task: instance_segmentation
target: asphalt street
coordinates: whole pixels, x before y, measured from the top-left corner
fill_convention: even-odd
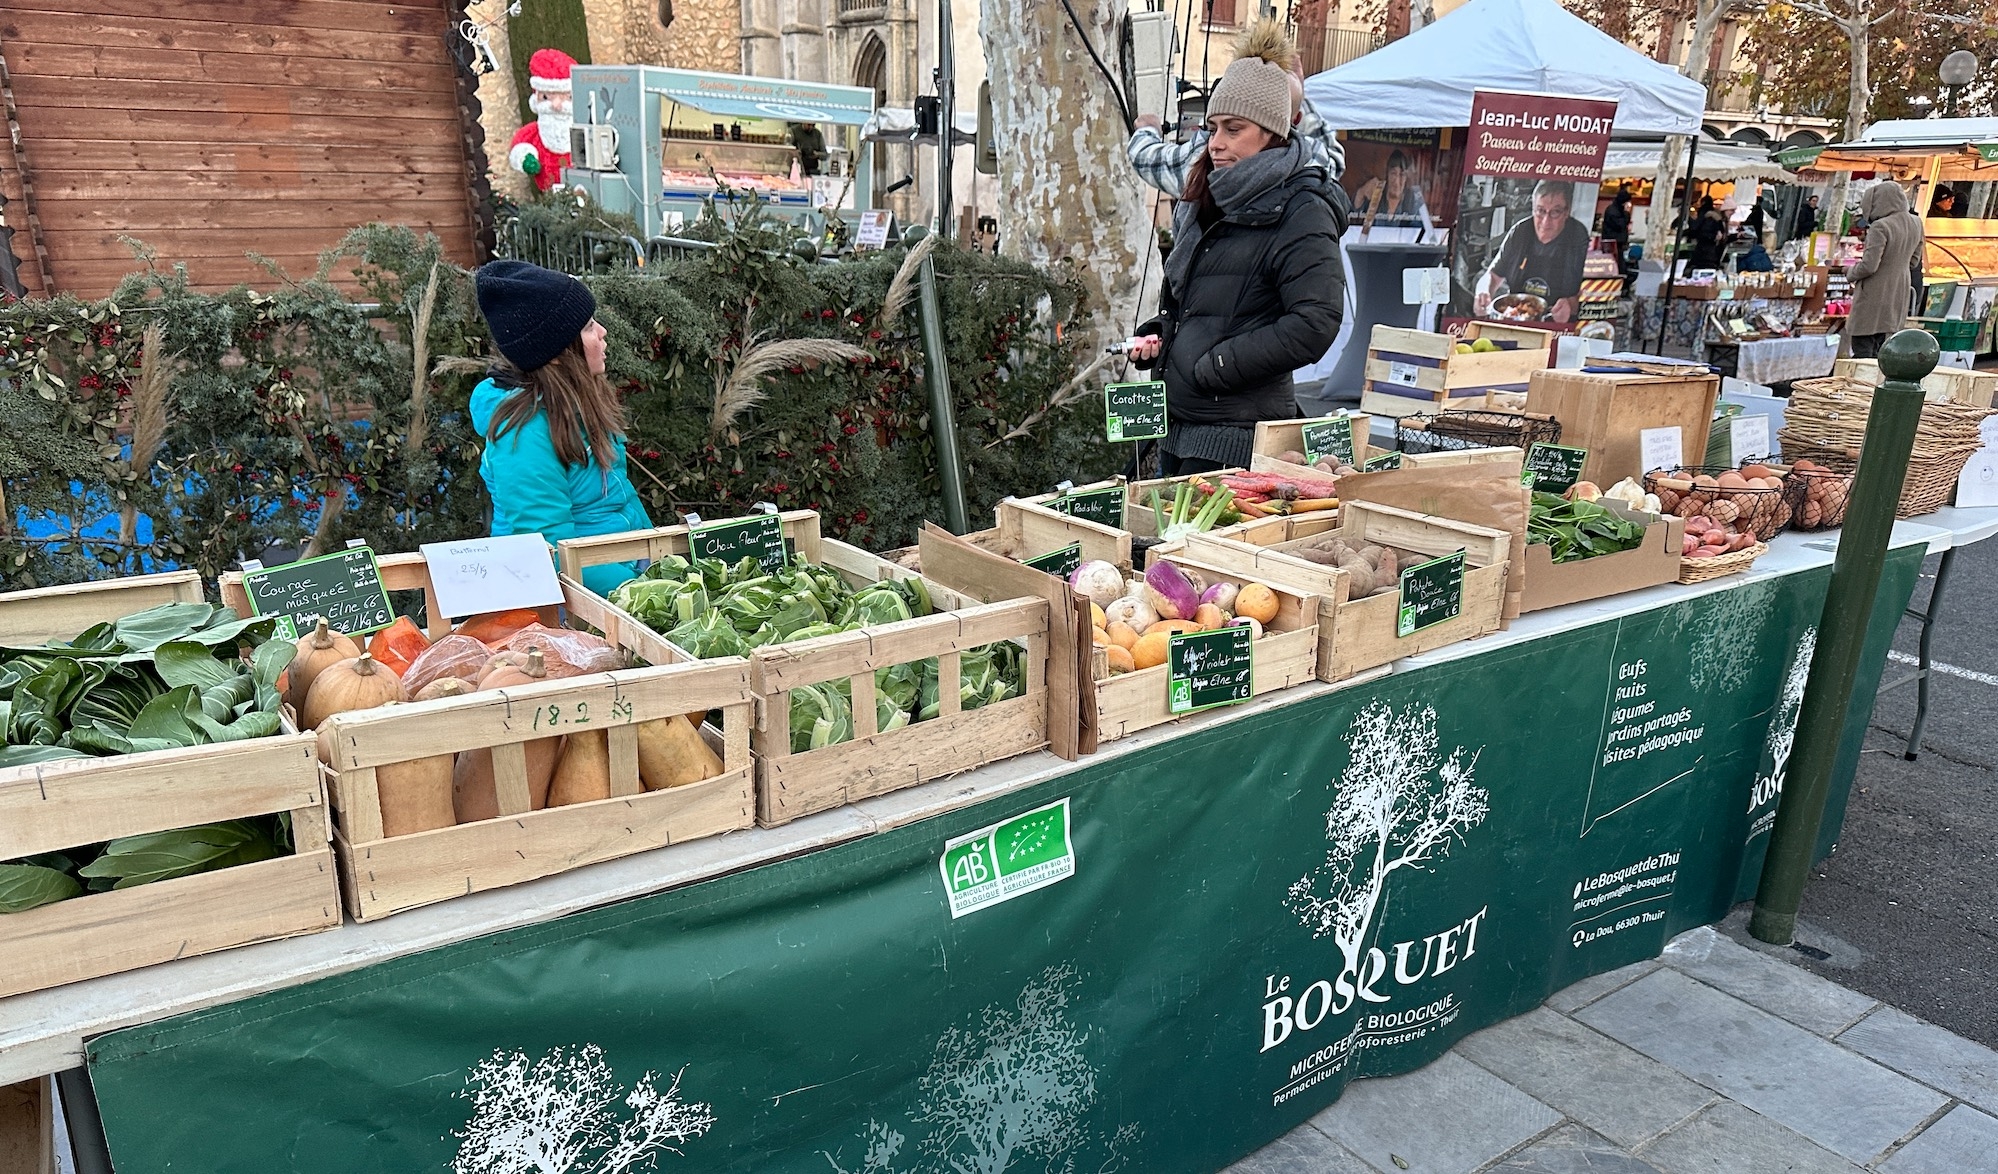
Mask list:
[[[1791,959],[1843,985],[1987,1045],[1998,1046],[1998,592],[1998,540],[1962,548],[1955,560],[1933,646],[1935,660],[1961,672],[1941,671],[1932,682],[1931,711],[1918,761],[1902,758],[1917,703],[1914,684],[1883,693],[1876,703],[1839,847],[1814,873],[1801,909],[1800,941],[1829,957],[1799,952]],[[1910,659],[1917,650],[1919,624],[1908,619],[1896,637],[1896,650]],[[1940,556],[1929,557],[1913,605],[1925,605]],[[1888,683],[1910,670],[1906,663],[1889,663],[1885,677]],[[1738,934],[1739,915],[1729,925]]]

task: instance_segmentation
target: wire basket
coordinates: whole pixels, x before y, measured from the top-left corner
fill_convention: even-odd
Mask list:
[[[1753,533],[1758,542],[1766,542],[1790,523],[1794,515],[1797,495],[1805,489],[1801,482],[1792,485],[1787,482],[1777,488],[1720,487],[1716,485],[1701,485],[1698,481],[1740,471],[1730,466],[1698,465],[1672,471],[1688,474],[1690,478],[1673,478],[1658,469],[1644,475],[1644,491],[1658,495],[1663,512],[1681,517],[1703,516],[1744,533]]]
[[[1790,527],[1800,531],[1815,531],[1833,529],[1842,526],[1854,478],[1853,471],[1828,468],[1792,469],[1784,477],[1786,484],[1795,484],[1801,488],[1790,497],[1793,511]]]
[[[1437,413],[1420,413],[1401,418],[1397,423],[1397,446],[1402,452],[1415,454],[1494,447],[1517,446],[1523,450],[1534,443],[1558,443],[1561,435],[1561,424],[1552,416],[1519,412],[1476,410],[1450,410]]]

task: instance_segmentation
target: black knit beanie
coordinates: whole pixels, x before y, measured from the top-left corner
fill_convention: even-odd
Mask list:
[[[480,267],[475,274],[476,298],[497,350],[523,374],[544,366],[575,341],[596,313],[596,300],[584,284],[575,277],[518,260],[495,260]]]

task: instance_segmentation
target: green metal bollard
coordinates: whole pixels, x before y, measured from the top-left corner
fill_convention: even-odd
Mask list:
[[[1911,328],[1894,334],[1883,346],[1878,360],[1887,380],[1874,391],[1859,466],[1840,537],[1795,736],[1796,750],[1785,780],[1749,926],[1756,939],[1778,945],[1792,944],[1803,890],[1811,866],[1839,745],[1923,401],[1919,382],[1938,364],[1939,350],[1934,336]]]
[[[931,403],[931,429],[937,454],[946,526],[952,533],[962,535],[970,531],[966,492],[947,365],[933,259],[926,257],[919,269],[919,315],[924,354],[925,381]]]

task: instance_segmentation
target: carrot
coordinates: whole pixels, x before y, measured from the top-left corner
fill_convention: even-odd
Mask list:
[[[1246,500],[1238,496],[1233,504],[1235,509],[1246,517],[1255,518],[1261,518],[1271,516],[1270,512],[1257,504]]]
[[[1334,498],[1305,499],[1302,498],[1289,502],[1291,513],[1320,511],[1337,509],[1340,499]]]

